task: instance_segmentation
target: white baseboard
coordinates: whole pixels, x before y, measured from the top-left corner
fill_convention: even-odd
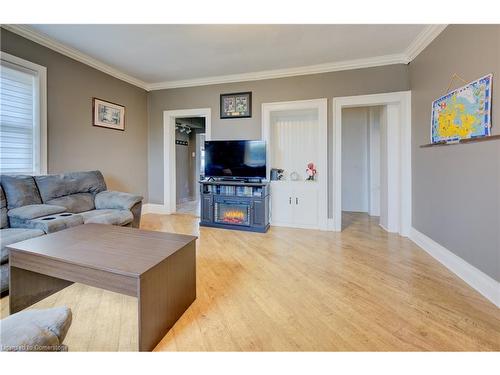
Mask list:
[[[162,204],[157,204],[147,203],[142,206],[142,214],[151,214],[149,213],[156,214],[169,214],[168,209]]]
[[[335,231],[335,220],[332,218],[328,218],[327,221],[327,229],[325,230],[330,231]]]
[[[410,233],[410,239],[416,244],[463,280],[469,285],[493,303],[500,308],[500,283],[468,263],[450,251],[422,233],[412,227]]]

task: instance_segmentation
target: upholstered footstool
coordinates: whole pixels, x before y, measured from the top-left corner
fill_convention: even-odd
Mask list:
[[[66,307],[57,307],[53,308],[40,310],[28,310],[19,312],[8,317],[0,321],[0,351],[67,351],[67,346],[62,344],[72,321],[72,314],[70,309]]]

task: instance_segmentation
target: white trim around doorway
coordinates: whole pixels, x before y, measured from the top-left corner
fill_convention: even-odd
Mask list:
[[[176,176],[175,153],[175,119],[185,117],[205,117],[205,140],[211,140],[211,108],[202,108],[197,109],[169,110],[163,112],[163,149],[164,153],[163,166],[163,171],[164,175],[163,184],[164,196],[162,213],[171,214],[176,212]]]
[[[399,150],[399,154],[395,155],[395,159],[399,160],[398,182],[395,190],[399,196],[398,202],[393,209],[397,210],[396,215],[399,219],[396,232],[403,236],[409,236],[411,227],[411,91],[396,92],[333,98],[332,106],[333,112],[333,122],[332,143],[334,150],[332,154],[333,176],[333,227],[335,231],[341,231],[342,225],[342,209],[341,205],[342,199],[341,191],[342,183],[342,109],[350,107],[373,106],[396,104],[399,105],[399,118],[400,130],[398,139],[389,137],[389,141],[393,140],[394,142],[398,143],[394,149]]]

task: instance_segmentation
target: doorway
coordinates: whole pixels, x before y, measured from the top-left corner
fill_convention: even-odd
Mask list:
[[[351,107],[342,109],[342,201],[342,210],[343,216],[342,229],[346,228],[351,220],[346,219],[363,215],[370,216],[376,221],[384,222],[386,218],[380,219],[380,208],[381,180],[380,176],[381,154],[381,121],[383,123],[385,106],[372,106],[370,107]]]
[[[204,177],[204,168],[202,169],[200,164],[204,164],[205,117],[175,117],[175,133],[176,181],[176,213],[190,214],[198,217],[200,212],[199,201],[199,190],[198,181]]]
[[[343,192],[342,188],[344,179],[349,180],[350,176],[343,176],[343,148],[347,145],[343,145],[343,127],[348,125],[344,116],[344,109],[364,107],[378,107],[380,127],[380,166],[378,171],[380,180],[380,190],[378,194],[376,187],[377,183],[375,171],[371,182],[369,173],[365,180],[365,190],[364,206],[370,211],[370,202],[374,203],[373,212],[377,211],[377,202],[379,206],[380,225],[389,232],[394,232],[408,237],[411,225],[411,94],[409,91],[392,93],[333,98],[333,136],[332,143],[334,147],[333,158],[334,173],[333,180],[333,226],[335,230],[342,231]],[[371,109],[372,121],[378,116],[374,115],[378,109]],[[375,187],[373,194],[369,194],[372,182]],[[369,159],[364,164],[369,171]],[[371,142],[368,137],[366,143]]]
[[[170,214],[177,212],[198,215],[199,194],[198,183],[203,169],[203,159],[202,152],[205,139],[210,141],[211,131],[211,108],[195,109],[164,111],[164,194],[163,213]]]

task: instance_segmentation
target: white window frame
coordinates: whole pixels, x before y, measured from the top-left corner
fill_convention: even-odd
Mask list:
[[[34,163],[34,174],[47,174],[47,168],[48,164],[47,159],[47,71],[46,67],[40,65],[1,51],[0,56],[1,60],[36,72],[38,80],[36,80],[36,91],[34,107],[35,115],[35,135],[34,154],[35,158]]]

